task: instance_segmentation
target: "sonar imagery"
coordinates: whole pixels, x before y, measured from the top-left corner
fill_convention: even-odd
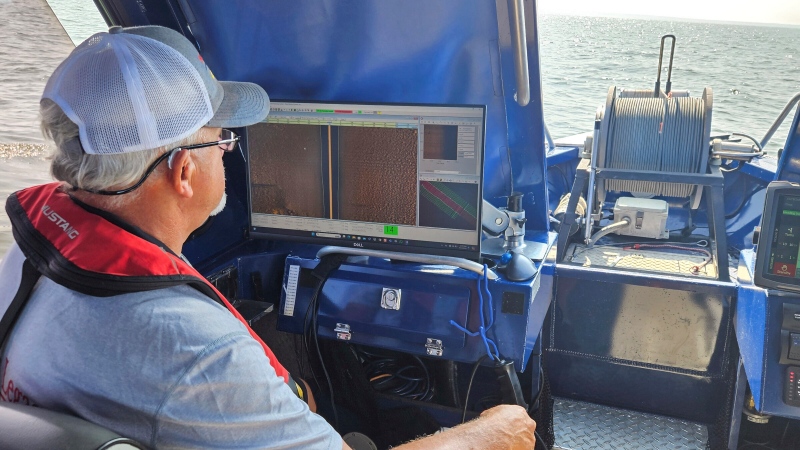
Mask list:
[[[297,216],[407,225],[416,225],[416,183],[418,134],[417,129],[261,123],[248,128],[248,141],[250,152],[252,209],[254,213]]]
[[[324,187],[321,172],[323,165],[327,171],[327,151],[323,160],[322,156],[321,127],[314,125],[294,125],[261,123],[248,128],[248,145],[249,149],[252,204],[252,212],[259,213],[322,218],[326,217],[324,202]]]
[[[338,127],[339,170],[338,195],[333,196],[339,200],[338,219],[405,225],[415,225],[416,210],[415,206],[418,136],[417,129],[391,128]]]
[[[457,183],[449,182],[420,181],[419,210],[419,226],[468,230],[475,230],[477,226],[477,207],[475,203],[478,196],[478,184]]]
[[[423,139],[424,143],[423,158],[434,160],[448,160],[453,161],[457,160],[457,148],[458,126],[450,125],[431,125],[427,124],[424,126]]]

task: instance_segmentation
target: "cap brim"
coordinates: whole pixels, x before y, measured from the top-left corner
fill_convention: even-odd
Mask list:
[[[224,94],[223,99],[207,126],[211,127],[232,128],[245,127],[263,121],[268,115],[270,108],[270,101],[266,92],[258,84],[243,82],[230,82],[220,81]]]

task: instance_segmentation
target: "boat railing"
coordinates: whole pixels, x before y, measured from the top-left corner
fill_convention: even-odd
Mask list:
[[[798,92],[786,105],[779,116],[772,125],[769,129],[764,137],[760,143],[761,148],[765,147],[771,138],[789,114],[792,109],[800,100],[800,92]]]

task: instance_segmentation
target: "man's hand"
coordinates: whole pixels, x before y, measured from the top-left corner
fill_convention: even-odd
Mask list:
[[[536,423],[530,418],[524,408],[514,405],[500,405],[483,412],[477,419],[440,433],[420,439],[398,447],[397,450],[426,450],[430,449],[453,450],[473,449],[502,450],[533,450],[535,445],[535,433]],[[346,443],[342,448],[348,449]]]
[[[500,435],[496,438],[502,442],[508,442],[507,446],[487,447],[485,448],[500,448],[534,450],[535,441],[535,433],[536,425],[535,421],[530,418],[525,409],[520,406],[514,405],[500,405],[482,412],[478,420],[483,420],[491,422],[491,427]]]

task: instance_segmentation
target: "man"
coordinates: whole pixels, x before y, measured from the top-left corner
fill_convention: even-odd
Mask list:
[[[216,81],[191,43],[175,31],[160,27],[116,28],[97,34],[78,46],[49,79],[41,101],[42,129],[57,145],[50,171],[59,182],[30,188],[11,195],[6,208],[13,223],[15,242],[0,266],[0,312],[13,311],[26,301],[2,352],[0,400],[22,402],[76,415],[156,448],[348,448],[336,432],[301,399],[307,399],[307,385],[297,385],[268,348],[223,297],[181,256],[182,246],[192,231],[225,206],[225,182],[221,154],[235,150],[238,137],[226,129],[247,126],[265,119],[270,103],[264,90],[254,84]],[[534,424],[521,407],[503,406],[486,411],[479,419],[452,430],[407,444],[408,448],[533,448]]]

